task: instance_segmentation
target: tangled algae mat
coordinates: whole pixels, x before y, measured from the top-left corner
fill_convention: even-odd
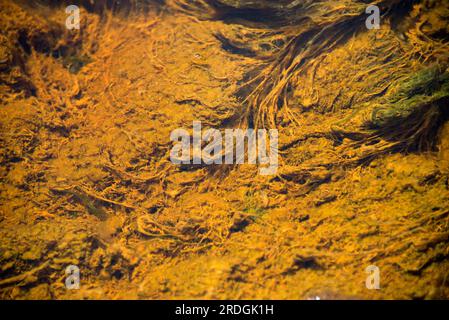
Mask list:
[[[317,296],[323,299],[443,299],[449,297],[449,126],[448,122],[449,72],[449,7],[446,0],[398,1],[393,0],[373,1],[382,11],[380,30],[368,30],[365,26],[367,1],[249,1],[213,0],[120,1],[74,1],[81,7],[81,30],[66,30],[65,5],[58,1],[0,1],[0,298],[5,299],[176,299],[180,298],[257,299],[306,299]],[[178,128],[191,128],[195,119],[212,128],[277,128],[279,132],[280,165],[276,176],[260,176],[255,165],[178,167],[169,161],[171,131]],[[82,275],[79,291],[65,288],[66,266],[77,265]],[[367,290],[365,269],[372,264],[380,268],[380,290]]]

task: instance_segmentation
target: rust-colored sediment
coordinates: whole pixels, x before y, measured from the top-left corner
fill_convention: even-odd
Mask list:
[[[184,10],[181,1],[167,1],[167,8],[154,7],[146,12],[116,13],[81,10],[81,31],[66,31],[64,7],[33,7],[0,0],[0,103],[0,298],[5,299],[181,299],[305,299],[317,296],[328,299],[449,298],[449,208],[449,126],[443,122],[433,139],[435,147],[427,150],[393,148],[397,144],[362,127],[372,111],[386,96],[393,95],[404,79],[431,65],[447,68],[448,7],[446,1],[421,1],[410,10],[408,22],[398,27],[385,20],[380,30],[358,30],[326,48],[305,53],[311,59],[291,70],[292,75],[285,79],[280,68],[291,66],[298,48],[279,58],[279,40],[291,39],[305,30],[289,28],[277,34],[269,27],[207,17],[206,11]],[[181,168],[169,162],[170,132],[177,128],[192,128],[192,120],[201,120],[204,126],[219,128],[249,125],[246,117],[253,112],[260,126],[275,126],[279,129],[281,162],[277,176],[261,176],[253,165]],[[82,273],[80,290],[65,289],[65,267],[76,264]],[[368,290],[365,285],[367,266],[376,264],[381,270],[381,290]],[[255,65],[264,89],[242,92],[242,82],[255,75]],[[233,43],[244,43],[247,51],[231,50],[222,44],[225,38]],[[280,96],[287,104],[272,104]],[[274,47],[258,46],[263,40]]]

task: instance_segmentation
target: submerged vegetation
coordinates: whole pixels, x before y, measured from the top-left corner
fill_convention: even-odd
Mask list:
[[[65,1],[0,1],[0,295],[3,299],[34,298],[194,298],[299,299],[404,298],[425,299],[448,298],[449,216],[449,6],[445,0],[373,0],[382,13],[380,29],[366,29],[367,1],[300,0],[178,0],[74,1],[80,8],[80,30],[66,30]],[[170,163],[170,132],[198,120],[208,128],[275,128],[279,130],[280,168],[275,176],[260,176],[255,165],[177,166]],[[83,274],[80,290],[67,290],[64,285],[66,266],[77,265]],[[365,268],[373,264],[381,269],[381,290],[367,290]]]

